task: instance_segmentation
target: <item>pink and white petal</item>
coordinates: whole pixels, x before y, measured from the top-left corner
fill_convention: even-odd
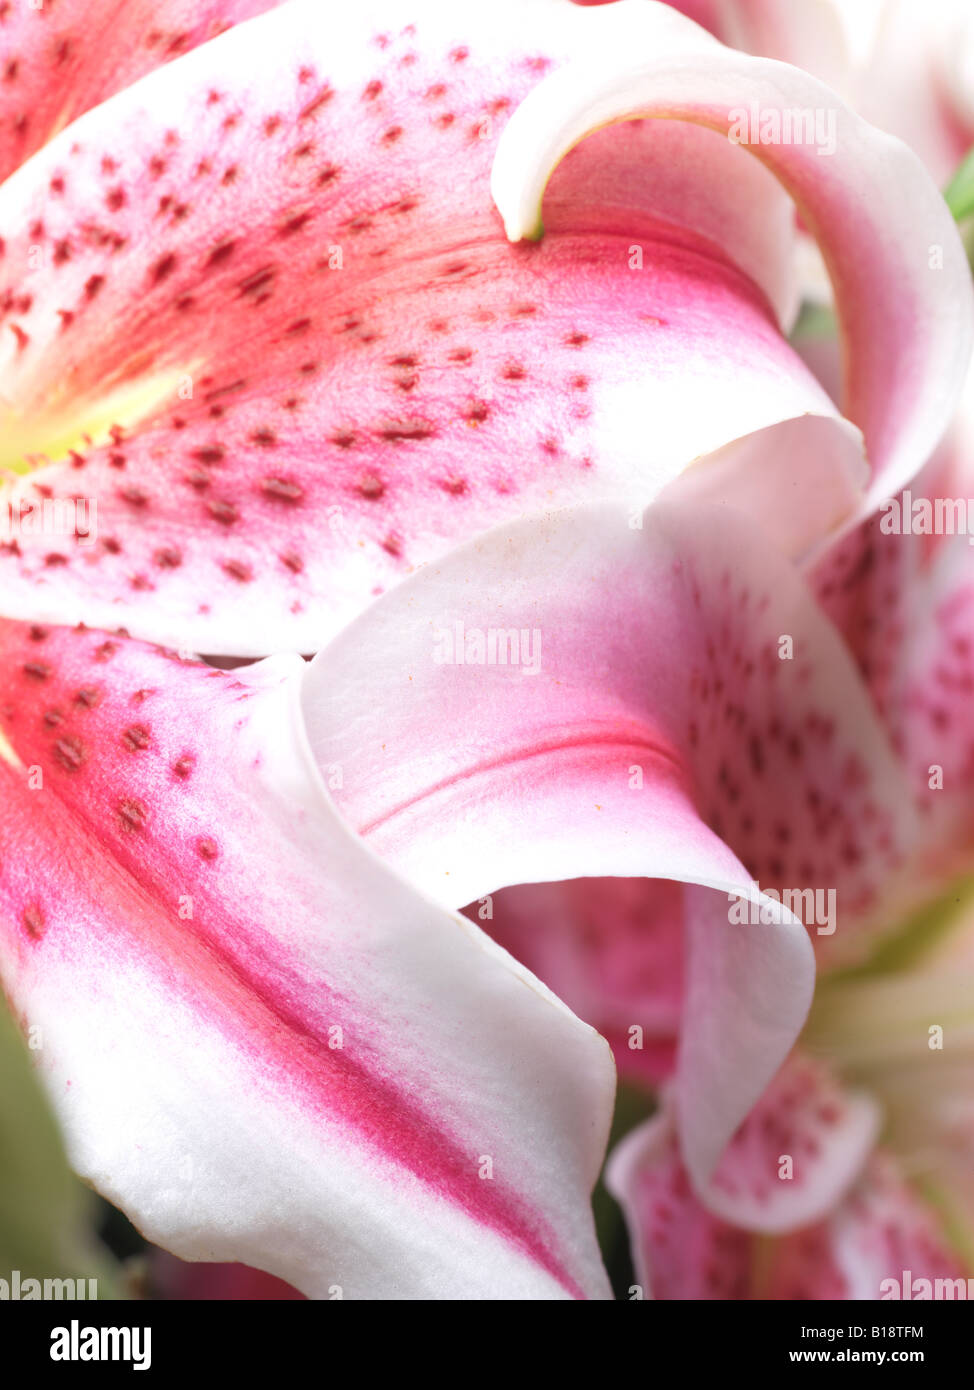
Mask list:
[[[974,735],[969,698],[974,686],[974,552],[970,545],[974,522],[974,373],[968,373],[961,407],[944,442],[908,489],[883,503],[882,512],[830,549],[813,568],[812,579],[825,610],[843,633],[911,776],[915,799],[924,820],[921,875],[931,875],[929,889],[938,894],[944,878],[969,871],[974,840],[974,805],[968,792],[974,760]]]
[[[623,1209],[629,1231],[634,1270],[643,1297],[667,1300],[743,1300],[751,1297],[754,1247],[753,1235],[722,1220],[703,1206],[696,1195],[681,1157],[676,1129],[670,1108],[664,1108],[661,1113],[629,1133],[612,1151],[604,1181]]]
[[[805,543],[788,521],[832,527],[859,502],[864,474],[860,440],[779,333],[791,312],[789,203],[770,174],[712,131],[652,121],[606,130],[561,169],[551,188],[551,233],[541,247],[510,247],[488,193],[497,132],[544,71],[588,50],[600,15],[559,0],[457,7],[416,0],[408,26],[391,0],[354,7],[294,0],[180,58],[76,121],[0,189],[3,463],[24,472],[0,501],[97,499],[97,540],[34,529],[0,552],[5,612],[32,620],[124,625],[135,635],[217,654],[315,648],[381,591],[457,542],[499,521],[550,505],[621,496],[643,505],[693,460],[753,432],[808,418],[824,427],[814,445],[767,461],[789,495],[773,517],[783,545]]]
[[[700,819],[725,841],[763,887],[834,886],[844,930],[875,904],[915,838],[907,785],[847,654],[803,583],[744,516],[711,506],[684,507],[672,499],[635,516],[611,506],[581,508],[500,528],[422,572],[346,631],[310,669],[306,710],[318,760],[345,768],[337,799],[349,822],[416,881],[451,905],[466,904],[503,885],[568,877],[564,834],[584,842],[588,827],[612,818],[621,830],[600,852],[603,874],[630,876],[647,868],[633,860],[632,818],[648,817],[660,844],[699,871],[689,842],[677,843],[666,817]],[[511,812],[489,788],[517,790],[539,825],[531,837],[505,835]],[[456,623],[462,623],[472,649],[491,630],[497,643],[497,661],[451,659]],[[503,876],[481,854],[478,837],[488,830],[503,848]],[[355,680],[336,691],[327,677],[337,659]],[[600,791],[587,809],[578,790],[586,780]],[[713,848],[706,835],[693,837],[705,858]],[[518,638],[518,656],[504,634]]]
[[[848,1285],[835,1260],[827,1221],[781,1237],[762,1237],[715,1214],[704,1205],[694,1191],[680,1156],[671,1110],[665,1107],[659,1116],[632,1131],[612,1150],[606,1172],[606,1182],[622,1208],[628,1225],[634,1268],[645,1297],[668,1300],[842,1299],[847,1296]]]
[[[880,1133],[880,1108],[868,1092],[843,1089],[824,1066],[796,1053],[781,1068],[734,1136],[701,1200],[710,1210],[735,1225],[770,1234],[781,1234],[810,1224],[824,1217],[843,1197],[859,1175]]]
[[[627,1135],[610,1156],[605,1180],[626,1215],[637,1278],[648,1296],[666,1299],[871,1300],[890,1296],[892,1279],[902,1292],[906,1270],[916,1279],[960,1278],[964,1269],[942,1235],[933,1213],[904,1182],[893,1160],[878,1151],[870,1160],[853,1190],[820,1220],[782,1236],[768,1237],[714,1215],[697,1197],[681,1159],[671,1112],[668,1108]]]
[[[888,0],[868,44],[861,48],[851,95],[864,117],[908,143],[918,154],[938,184],[944,187],[974,140],[974,111],[966,78],[974,49],[974,33],[966,0],[934,0],[923,12],[908,0]]]
[[[894,1297],[894,1284],[901,1298],[924,1296],[916,1281],[964,1278],[964,1266],[944,1235],[935,1212],[904,1179],[894,1160],[879,1152],[861,1178],[860,1182],[830,1220],[829,1233],[835,1264],[845,1282],[845,1299],[866,1301]],[[908,1276],[912,1286],[912,1295],[904,1291]],[[932,1286],[925,1296],[932,1297]]]
[[[0,895],[0,955],[5,986],[25,1024],[41,1028],[40,1067],[58,1111],[76,1169],[131,1216],[148,1238],[186,1259],[245,1262],[317,1297],[455,1297],[542,1298],[607,1294],[588,1204],[610,1120],[614,1075],[606,1044],[470,923],[433,906],[350,835],[333,809],[308,753],[297,700],[306,667],[296,656],[231,673],[214,670],[105,633],[2,624],[0,676],[0,839],[5,870]]]
[[[576,1014],[597,1029],[611,1044],[619,1073],[638,1083],[655,1085],[673,1073],[681,1017],[684,981],[684,887],[672,880],[619,877],[527,884],[506,888],[467,908],[467,914],[561,998]]]
[[[0,4],[0,182],[76,117],[116,93],[150,71],[187,52],[235,24],[273,8],[280,0],[42,0],[39,4],[10,0]]]
[[[791,914],[774,902],[762,916],[762,926],[736,924],[728,930],[725,905],[718,906],[707,886],[693,884],[685,888],[685,919],[687,938],[686,990],[678,1052],[674,1100],[684,1160],[698,1191],[706,1191],[719,1161],[741,1122],[789,1050],[804,997],[806,964],[790,935]]]
[[[906,142],[915,150],[939,185],[945,184],[974,139],[974,103],[971,98],[974,32],[967,0],[932,0],[928,6],[917,6],[913,0],[801,0],[718,0],[700,5],[699,0],[681,0],[674,7],[701,24],[727,44],[753,54],[795,64],[833,86],[864,118]]]
[[[795,262],[794,206],[774,176],[757,161],[740,161],[739,152],[717,133],[689,123],[637,120],[601,129],[570,151],[551,179],[546,200],[546,232],[557,235],[579,229],[624,231],[636,214],[694,232],[723,251],[765,295],[782,327],[790,330],[801,304]],[[638,275],[633,253],[640,244],[638,238],[627,249],[627,269]],[[643,274],[647,255],[653,248],[643,246]]]
[[[805,934],[750,910],[738,924],[726,894],[755,898],[758,889],[836,890],[831,924],[801,900],[812,936],[849,958],[868,950],[870,924],[915,833],[907,786],[846,652],[800,579],[747,519],[728,509],[660,502],[646,511],[639,529],[616,507],[583,508],[498,529],[388,594],[311,664],[304,696],[309,735],[320,766],[332,770],[335,799],[351,825],[410,879],[446,905],[469,904],[504,886],[585,877],[666,878],[683,883],[690,975],[680,1065],[689,1101],[683,1120],[695,1175],[706,1173],[790,1048],[805,1006],[808,971]],[[786,638],[795,659],[778,659]]]
[[[869,506],[903,486],[924,464],[947,425],[961,389],[971,347],[972,295],[966,255],[946,206],[919,160],[906,146],[866,124],[820,81],[799,69],[728,50],[686,20],[661,6],[623,3],[593,10],[607,42],[586,61],[573,62],[544,79],[522,104],[501,136],[491,186],[513,240],[539,235],[544,187],[563,155],[591,131],[610,122],[648,116],[695,121],[741,141],[776,174],[794,198],[804,222],[819,243],[832,278],[846,351],[845,413],[862,429],[872,470]],[[759,143],[741,118],[799,109],[822,114],[825,140]]]
[[[841,530],[844,519],[860,505],[869,476],[861,454],[861,437],[851,426],[836,428],[837,421],[811,414],[752,432],[699,459],[671,482],[665,492],[690,506],[701,502],[735,509],[753,518],[783,553],[810,565],[822,551],[823,538]],[[826,554],[837,548],[838,540]]]
[[[914,798],[922,817],[922,833],[918,842],[918,889],[924,879],[935,894],[948,879],[970,871],[974,858],[974,803],[970,791],[974,762],[974,720],[971,713],[974,688],[974,553],[966,533],[936,540],[937,550],[930,555],[930,539],[921,535],[879,535],[875,523],[868,553],[883,561],[886,578],[883,588],[867,585],[860,629],[865,639],[862,646],[884,717],[911,777]],[[949,516],[957,516],[955,502],[947,498]],[[903,507],[910,510],[909,492]],[[962,497],[960,507],[972,506]]]

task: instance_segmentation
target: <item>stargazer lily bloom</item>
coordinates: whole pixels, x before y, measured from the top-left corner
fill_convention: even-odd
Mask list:
[[[592,9],[557,0],[401,4],[294,1],[245,22],[126,86],[143,67],[250,13],[251,6],[209,4],[194,25],[169,6],[139,52],[80,56],[74,7],[63,0],[0,30],[14,94],[68,54],[57,117],[43,104],[21,133],[8,124],[8,162],[53,136],[0,186],[2,464],[16,475],[1,499],[16,510],[80,497],[97,501],[97,535],[57,537],[27,526],[0,549],[3,612],[22,619],[126,627],[137,636],[213,653],[262,655],[281,647],[312,651],[383,589],[486,526],[540,507],[616,496],[641,506],[688,467],[701,495],[751,509],[789,553],[805,553],[876,493],[909,478],[929,452],[961,380],[971,313],[960,244],[940,199],[912,153],[862,123],[813,77],[762,59],[744,59],[671,10],[638,0]],[[794,313],[791,194],[819,240],[835,281],[849,351],[844,419],[782,336]],[[828,158],[803,145],[734,145],[733,110],[757,103],[773,112],[813,104],[835,115],[838,143]],[[536,232],[541,191],[563,151],[599,124],[636,115],[585,140],[549,179],[540,245],[509,245],[491,191],[513,238]],[[54,134],[62,121],[118,87],[117,93]],[[746,442],[771,430],[773,451]],[[633,81],[614,72],[621,53]]]
[[[942,431],[962,383],[972,327],[969,283],[955,228],[916,156],[866,125],[806,73],[732,52],[666,8],[636,0],[594,10],[560,1],[341,5],[209,6],[149,56],[81,57],[71,42],[72,6],[19,20],[6,80],[34,83],[60,61],[75,87],[14,132],[0,198],[0,420],[8,506],[97,501],[97,534],[56,538],[26,526],[0,549],[0,970],[23,1023],[44,1033],[40,1062],[77,1168],[154,1240],[187,1259],[246,1261],[317,1297],[604,1297],[608,1291],[588,1208],[608,1129],[613,1080],[609,1049],[560,999],[456,910],[519,883],[637,875],[667,894],[679,923],[679,1041],[672,1067],[672,1132],[698,1200],[717,1201],[725,1149],[793,1047],[810,1004],[814,954],[802,922],[772,895],[793,870],[837,888],[858,923],[835,953],[865,954],[919,840],[908,782],[842,642],[791,567],[912,477]],[[842,414],[784,337],[794,315],[789,194],[818,238],[834,281],[848,354]],[[736,146],[734,111],[823,104],[839,130],[830,158],[802,145]],[[844,1112],[816,1202],[872,1138],[874,1111],[866,1100]],[[237,655],[322,648],[311,667],[287,655],[227,674],[145,642]],[[578,510],[511,522],[554,501]],[[756,912],[729,922],[728,892]]]

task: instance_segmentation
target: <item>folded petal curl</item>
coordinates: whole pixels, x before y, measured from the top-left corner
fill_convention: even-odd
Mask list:
[[[492,175],[494,193],[512,239],[539,235],[544,188],[563,155],[589,133],[611,122],[649,116],[694,121],[727,136],[772,169],[792,195],[807,227],[818,241],[832,280],[845,349],[844,413],[862,429],[872,472],[863,515],[922,468],[947,426],[960,395],[971,349],[974,303],[966,254],[948,209],[919,159],[906,145],[868,125],[818,79],[796,67],[729,50],[680,15],[640,0],[622,1],[590,12],[613,42],[549,75],[523,102],[502,135]]]
[[[188,1259],[238,1260],[274,1273],[313,1297],[604,1297],[607,1287],[592,1227],[589,1194],[601,1163],[615,1080],[606,1044],[469,922],[446,912],[403,883],[343,826],[310,759],[297,706],[306,666],[297,657],[272,659],[238,676],[184,661],[130,640],[87,630],[31,628],[5,621],[0,629],[0,859],[0,966],[16,1010],[45,1040],[38,1057],[78,1171],[127,1212],[149,1238]]]
[[[908,850],[914,826],[905,782],[848,656],[798,577],[746,519],[727,511],[659,502],[633,530],[626,512],[610,507],[554,515],[496,531],[390,593],[313,662],[305,694],[311,743],[322,765],[343,764],[337,801],[352,826],[412,880],[450,906],[465,905],[507,885],[603,875],[680,881],[687,954],[679,1091],[689,1168],[702,1183],[728,1139],[790,1048],[807,1008],[812,959],[806,934],[788,908],[766,897],[787,887],[832,887],[840,907],[834,948],[853,955],[864,948],[860,930]]]

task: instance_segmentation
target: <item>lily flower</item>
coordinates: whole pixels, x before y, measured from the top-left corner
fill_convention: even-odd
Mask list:
[[[27,620],[126,628],[138,637],[214,654],[261,655],[283,648],[313,652],[380,592],[473,533],[544,506],[616,497],[639,509],[687,467],[702,495],[752,510],[787,552],[803,554],[923,463],[960,384],[972,317],[961,246],[940,199],[912,153],[864,124],[812,77],[761,59],[745,60],[666,7],[635,2],[590,9],[559,0],[459,4],[417,0],[408,17],[389,0],[355,6],[295,0],[235,26],[127,86],[126,81],[172,48],[157,42],[148,57],[90,58],[69,67],[58,110],[83,111],[0,185],[0,461],[13,475],[0,499],[18,517],[49,504],[97,503],[97,526],[56,538],[42,525],[25,527],[0,547],[4,613]],[[848,346],[848,393],[842,417],[783,337],[795,307],[791,194],[832,267]],[[511,237],[536,233],[541,191],[562,151],[585,131],[569,122],[556,151],[546,146],[583,69],[596,85],[623,46],[640,65],[641,112],[621,81],[603,116],[664,116],[612,126],[584,142],[549,180],[541,244],[510,245],[491,199],[490,181]],[[828,110],[839,135],[829,159],[807,146],[733,144],[733,110],[756,103],[773,112],[810,104]],[[66,3],[21,15],[9,38],[10,91],[48,71],[75,13]],[[251,7],[209,5],[185,45]],[[24,152],[58,125],[39,114]],[[761,431],[774,433],[777,450],[752,449]],[[94,6],[107,28],[114,6]]]
[[[496,889],[584,877],[667,880],[678,941],[659,983],[678,1003],[678,1046],[655,1046],[657,1075],[673,1074],[674,1122],[694,1193],[718,1192],[721,1156],[798,1038],[812,997],[813,945],[778,891],[796,882],[834,888],[855,930],[835,933],[835,958],[857,961],[903,894],[923,820],[852,658],[799,574],[748,517],[674,492],[632,526],[625,507],[582,508],[497,529],[382,597],[309,665],[284,656],[226,673],[105,632],[4,622],[0,713],[3,736],[3,978],[23,1022],[46,1038],[40,1060],[78,1171],[125,1210],[150,1238],[188,1259],[245,1261],[314,1296],[605,1296],[588,1203],[607,1131],[614,1082],[605,1045],[565,1007],[582,1008],[623,1060],[665,1040],[665,1013],[594,1014],[552,973],[565,1004],[484,935]],[[868,1105],[852,1115],[856,1155],[875,1135]],[[476,927],[452,911],[476,902]],[[831,1196],[839,1166],[828,1164],[823,1189]],[[628,963],[627,987],[646,973]],[[556,923],[534,916],[538,937]],[[728,894],[748,908],[731,917]]]
[[[148,1237],[187,1259],[246,1261],[317,1297],[602,1297],[608,1292],[587,1203],[606,1141],[613,1084],[608,1048],[560,1000],[455,910],[513,883],[615,875],[679,883],[686,962],[673,1121],[695,1191],[708,1192],[726,1146],[796,1041],[812,995],[813,953],[801,921],[766,892],[786,871],[768,804],[804,797],[796,826],[812,841],[810,879],[836,884],[863,924],[851,951],[863,950],[916,837],[906,781],[847,653],[784,556],[809,554],[913,475],[941,432],[963,380],[972,315],[963,249],[916,156],[864,124],[811,77],[729,51],[660,5],[581,8],[560,0],[474,5],[370,3],[354,10],[293,0],[211,39],[136,81],[124,62],[67,99],[71,121],[0,186],[0,384],[7,505],[97,501],[98,536],[25,529],[2,547],[0,650],[0,971],[23,1024],[43,1031],[41,1065],[78,1171],[131,1215]],[[788,193],[798,202],[832,269],[849,354],[843,416],[784,338],[794,312]],[[802,146],[734,147],[733,108],[753,102],[772,110],[817,101],[834,114],[840,135],[831,162]],[[237,655],[322,648],[310,668],[293,655],[222,673],[136,639]],[[542,521],[509,521],[544,504],[617,499]],[[727,928],[727,892],[758,909],[757,920]],[[552,170],[592,124],[656,116],[597,134]],[[526,661],[490,665],[513,628]],[[739,804],[746,767],[760,784],[744,817]],[[621,47],[635,55],[623,82],[608,79]]]
[[[969,1151],[963,1147],[965,1092],[971,1072],[955,1027],[953,1065],[915,1070],[910,1101],[925,1093],[939,1123],[904,1102],[901,1091],[870,1076],[868,1092],[839,1088],[836,1077],[857,1083],[857,1070],[832,1054],[838,1016],[863,1048],[870,1026],[879,1033],[869,1055],[887,1082],[893,1073],[878,1060],[890,1030],[879,1022],[880,1008],[904,995],[918,1006],[928,997],[933,1029],[953,989],[957,1008],[967,982],[945,977],[927,995],[929,977],[869,985],[878,1005],[860,1031],[855,1020],[863,1011],[854,987],[834,994],[826,974],[827,1016],[817,1005],[802,1043],[823,1048],[833,1072],[797,1057],[778,1074],[707,1182],[692,1167],[681,1130],[679,1094],[666,1100],[661,1116],[632,1135],[610,1167],[610,1181],[629,1213],[641,1272],[660,1297],[690,1296],[877,1297],[903,1285],[904,1268],[932,1282],[971,1273]],[[840,900],[839,925],[811,926],[828,972],[844,955],[868,956],[881,933],[898,933],[906,909],[919,907],[921,923],[929,918],[930,904],[970,867],[974,816],[970,803],[971,594],[968,538],[891,537],[878,517],[829,552],[810,575],[818,596],[847,642],[901,762],[904,796],[913,800],[918,816],[904,871],[893,873],[877,914],[872,903],[863,921],[862,906],[824,878],[814,881]],[[681,901],[672,886],[601,883],[519,889],[503,901],[498,937],[611,1038],[621,1066],[638,1019],[654,1035],[651,1051],[630,1056],[628,1071],[654,1082],[673,1070],[681,1003]],[[597,112],[601,120],[644,112],[656,97],[630,44],[601,74],[579,70],[547,82],[519,111],[517,121],[534,124],[535,145],[515,126],[507,133],[515,158],[530,159],[543,148],[552,164]],[[969,477],[969,458],[958,459],[956,436],[917,483],[917,494],[940,505],[947,480]],[[738,784],[735,833],[754,821],[749,794]],[[784,814],[778,828],[782,843],[808,844],[808,837]],[[815,788],[818,835],[828,834],[830,815]],[[789,853],[779,851],[761,886],[778,881]],[[756,1236],[798,1230],[771,1253]],[[874,495],[896,497],[899,481],[890,472]],[[927,1044],[926,1027],[903,1041],[915,1054]],[[921,1162],[912,1151],[919,1120],[926,1142]],[[523,194],[527,226],[538,180]],[[855,840],[845,851],[860,860],[864,847]],[[495,179],[502,175],[507,152],[502,144]],[[807,886],[814,880],[804,869],[792,879]],[[784,1156],[799,1172],[776,1170]]]

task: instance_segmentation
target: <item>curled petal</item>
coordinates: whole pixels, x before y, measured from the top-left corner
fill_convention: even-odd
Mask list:
[[[946,206],[918,158],[906,146],[866,124],[820,81],[797,68],[733,52],[665,7],[625,0],[593,11],[605,45],[547,77],[522,104],[501,136],[491,186],[512,240],[539,235],[542,196],[552,171],[567,151],[590,132],[611,122],[650,116],[698,122],[741,143],[774,172],[794,198],[805,223],[819,243],[832,278],[845,345],[845,413],[862,428],[873,473],[868,506],[902,486],[924,464],[947,425],[960,392],[971,348],[972,294],[966,256]],[[797,111],[818,122],[812,139],[804,128],[784,139],[783,119]]]
[[[666,879],[627,879],[622,877],[525,884],[505,889],[469,907],[468,915],[483,922],[490,935],[542,980],[582,1018],[596,1027],[612,1046],[620,1075],[637,1083],[656,1084],[672,1073],[682,1011],[685,945],[683,885]]]
[[[588,52],[600,16],[560,0],[457,6],[417,0],[404,27],[399,3],[295,0],[196,49],[84,115],[0,187],[0,463],[15,474],[0,499],[31,519],[0,551],[5,613],[28,620],[118,625],[141,637],[218,655],[316,649],[384,589],[489,525],[552,505],[622,497],[641,507],[699,457],[730,448],[693,479],[713,496],[757,509],[785,551],[804,551],[858,506],[866,476],[859,432],[844,420],[781,334],[793,311],[790,205],[771,174],[707,129],[652,120],[602,132],[561,169],[551,188],[549,235],[540,247],[511,247],[490,198],[489,173],[500,130],[545,72]],[[93,525],[56,534],[30,511],[83,499],[98,504]],[[741,438],[780,430],[759,471]]]
[[[963,1267],[938,1228],[935,1215],[903,1180],[893,1160],[879,1152],[866,1164],[856,1185],[817,1221],[771,1239],[713,1213],[696,1195],[681,1160],[670,1110],[628,1134],[610,1157],[606,1181],[624,1210],[629,1229],[636,1276],[645,1296],[662,1299],[856,1300],[871,1301],[892,1297],[931,1297],[934,1279],[951,1280],[953,1297]],[[916,1282],[921,1279],[929,1281],[926,1294]]]
[[[40,1061],[79,1172],[128,1213],[149,1239],[190,1260],[246,1262],[320,1297],[558,1297],[606,1294],[587,1198],[601,1162],[615,1079],[607,1047],[553,996],[466,920],[447,913],[404,884],[342,825],[310,760],[296,703],[305,665],[282,657],[236,673],[220,672],[102,632],[3,625],[0,629],[0,722],[2,729],[0,952],[4,983],[25,1023],[42,1029]]]
[[[877,1139],[881,1118],[878,1103],[866,1091],[844,1091],[825,1068],[795,1055],[783,1067],[734,1136],[703,1198],[708,1208],[733,1224],[768,1233],[787,1232],[821,1219],[839,1202],[859,1175]]]
[[[687,1101],[681,1120],[691,1168],[700,1181],[785,1055],[803,1018],[810,979],[809,943],[785,904],[779,909],[760,894],[801,887],[800,905],[812,936],[852,956],[864,949],[862,923],[887,886],[914,830],[903,779],[847,655],[800,580],[745,519],[727,511],[660,502],[647,511],[638,530],[616,507],[581,509],[497,530],[386,596],[311,665],[304,693],[311,743],[322,766],[342,764],[338,804],[353,827],[407,876],[447,905],[467,904],[507,885],[601,876],[664,878],[684,882],[690,974],[680,1066]]]
[[[644,1297],[667,1300],[743,1300],[751,1294],[752,1237],[749,1232],[736,1228],[707,1210],[696,1195],[680,1155],[678,1139],[671,1111],[667,1109],[629,1134],[611,1153],[605,1181],[623,1210],[627,1222],[636,1279]]]

